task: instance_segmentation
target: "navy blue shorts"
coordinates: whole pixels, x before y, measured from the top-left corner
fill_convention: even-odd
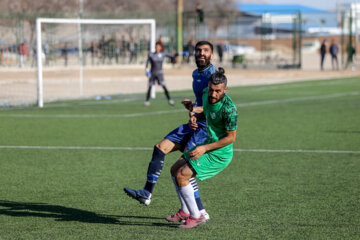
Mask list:
[[[184,124],[175,129],[165,136],[165,138],[173,142],[181,145],[181,151],[184,151],[185,148],[190,149],[198,145],[203,143],[206,139],[207,137],[207,133],[205,124],[199,124],[198,122],[198,127],[195,131],[190,128],[188,124]]]

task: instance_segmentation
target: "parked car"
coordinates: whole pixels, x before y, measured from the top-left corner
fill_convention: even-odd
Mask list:
[[[238,44],[230,43],[225,46],[227,52],[232,55],[235,56],[245,55],[254,53],[255,52],[255,48],[247,44],[243,43]]]
[[[306,42],[302,44],[302,49],[301,49],[303,53],[313,53],[319,51],[321,44],[319,40],[317,40],[310,42]]]

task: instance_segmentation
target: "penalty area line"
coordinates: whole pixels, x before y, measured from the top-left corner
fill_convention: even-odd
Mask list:
[[[101,147],[79,146],[0,146],[0,149],[35,149],[48,150],[46,149],[55,150],[109,150],[130,151],[152,151],[154,148],[146,147]],[[360,154],[360,151],[344,150],[312,150],[292,149],[294,150],[288,149],[232,149],[236,152],[245,152],[268,153],[314,153],[337,154]]]

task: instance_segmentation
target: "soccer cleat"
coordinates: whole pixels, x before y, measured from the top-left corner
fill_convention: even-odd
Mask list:
[[[200,211],[203,216],[205,217],[206,221],[209,221],[210,220],[210,216],[209,215],[206,211],[205,209],[204,209]]]
[[[168,101],[169,105],[174,106],[175,104],[175,102],[171,99]]]
[[[206,223],[206,218],[202,215],[198,218],[194,218],[190,217],[186,220],[184,224],[178,226],[178,227],[183,229],[188,228],[193,228],[201,225]]]
[[[180,210],[173,215],[167,217],[166,220],[169,222],[181,222],[187,220],[189,217],[191,215],[184,212],[180,209],[178,209]]]
[[[144,106],[148,107],[149,105],[150,107],[150,102],[149,101],[145,101],[144,104]]]
[[[137,190],[129,188],[124,188],[125,193],[129,196],[138,201],[146,206],[150,205],[151,201],[151,193],[143,189],[139,190]]]

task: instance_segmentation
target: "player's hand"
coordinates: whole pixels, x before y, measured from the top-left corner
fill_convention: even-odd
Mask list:
[[[203,146],[199,146],[197,147],[192,151],[189,153],[190,159],[191,160],[196,160],[206,152],[206,148]]]
[[[198,128],[197,119],[195,116],[191,116],[189,122],[189,126],[192,130],[196,130]],[[191,112],[190,114],[192,114]]]
[[[188,99],[185,99],[181,102],[187,110],[192,111],[193,109],[193,103],[192,101]]]
[[[147,69],[145,69],[145,73],[147,77],[150,77],[151,76],[151,72]]]

